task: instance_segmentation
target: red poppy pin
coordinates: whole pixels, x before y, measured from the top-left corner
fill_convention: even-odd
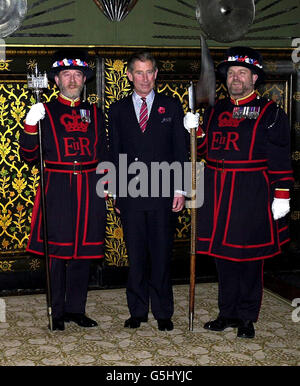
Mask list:
[[[165,107],[159,107],[158,110],[159,114],[164,114],[165,112]]]

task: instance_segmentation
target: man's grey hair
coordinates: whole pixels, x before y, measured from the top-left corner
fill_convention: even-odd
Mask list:
[[[136,61],[140,61],[144,62],[147,61],[151,61],[154,71],[158,70],[157,69],[157,66],[155,58],[148,52],[146,51],[142,51],[134,54],[129,58],[128,63],[128,70],[131,74],[133,72],[134,64]]]

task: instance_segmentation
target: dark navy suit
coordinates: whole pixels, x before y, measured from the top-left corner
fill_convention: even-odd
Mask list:
[[[132,317],[147,317],[149,309],[149,301],[151,301],[151,309],[155,319],[167,319],[172,317],[173,311],[173,297],[170,274],[170,266],[173,236],[172,215],[172,206],[174,190],[183,190],[182,183],[177,184],[172,181],[170,185],[170,194],[166,197],[162,197],[161,191],[159,197],[150,197],[151,191],[151,163],[155,162],[160,163],[165,161],[170,164],[176,161],[181,165],[188,160],[185,130],[183,126],[183,110],[179,101],[171,97],[156,93],[154,99],[146,130],[143,134],[140,130],[131,95],[113,104],[110,109],[109,116],[109,129],[114,160],[117,167],[120,154],[126,154],[128,166],[134,162],[141,162],[148,167],[148,197],[120,197],[121,190],[119,185],[117,196],[116,207],[120,209],[123,228],[130,266],[126,293],[129,310]],[[138,172],[136,176],[128,175],[128,181],[139,182],[134,178],[140,178],[141,185],[145,180]]]

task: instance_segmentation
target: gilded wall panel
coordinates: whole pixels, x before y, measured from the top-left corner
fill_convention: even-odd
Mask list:
[[[18,79],[10,80],[0,80],[0,182],[0,257],[1,261],[0,268],[0,272],[17,271],[22,268],[18,266],[18,255],[24,253],[30,233],[30,228],[32,209],[39,181],[39,172],[37,166],[29,166],[19,159],[19,138],[20,132],[23,128],[23,122],[29,108],[36,101],[28,89],[24,76]],[[57,91],[55,87],[49,88],[41,99],[48,101],[57,96]],[[29,269],[34,271],[40,267],[39,260],[33,258],[29,263]],[[8,256],[13,256],[12,259],[6,260]]]

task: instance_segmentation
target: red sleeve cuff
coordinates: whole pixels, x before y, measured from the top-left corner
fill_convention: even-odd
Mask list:
[[[196,131],[197,138],[202,138],[205,134],[201,127],[202,126],[198,126],[197,133]]]
[[[285,190],[275,189],[275,193],[274,196],[275,198],[288,199],[290,198],[290,194],[289,190]]]
[[[38,132],[38,128],[37,125],[29,125],[24,122],[24,131],[29,134],[36,134]]]

